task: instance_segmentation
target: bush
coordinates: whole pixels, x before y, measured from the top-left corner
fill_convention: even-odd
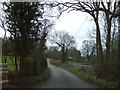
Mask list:
[[[26,73],[29,77],[30,76],[33,74],[33,69],[34,65],[33,64],[34,62],[32,57],[26,57],[25,60],[24,64],[26,68],[25,69],[27,70],[24,70],[28,72]]]
[[[31,87],[28,85],[33,85],[37,83],[39,83],[46,80],[50,77],[50,72],[52,71],[48,68],[45,70],[44,71],[44,72],[38,74],[40,75],[32,76],[28,76],[22,79],[16,78],[13,79],[9,81],[8,85],[14,85],[16,87],[25,87],[23,86],[28,87],[26,86]]]
[[[47,80],[49,78],[51,70],[50,70],[48,67],[45,71],[38,75],[33,77],[32,80],[33,78],[34,83],[41,82]]]
[[[51,58],[50,63],[57,66],[61,64],[59,61],[54,61],[56,60],[52,59]]]

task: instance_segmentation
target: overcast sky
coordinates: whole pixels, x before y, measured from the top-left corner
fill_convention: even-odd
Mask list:
[[[55,31],[65,31],[69,33],[70,35],[74,36],[74,37],[76,41],[77,49],[80,49],[82,45],[82,41],[84,40],[88,40],[89,38],[89,32],[94,29],[94,23],[91,19],[91,18],[88,14],[78,11],[74,11],[67,13],[68,12],[64,12],[62,16],[57,20],[53,29],[52,28],[52,32]],[[2,36],[3,38],[4,32],[1,28],[0,31],[0,36]]]
[[[69,33],[69,34],[74,36],[76,41],[77,49],[80,49],[82,45],[82,41],[85,40],[89,39],[89,32],[94,29],[95,25],[94,27],[94,23],[91,19],[90,15],[87,14],[79,11],[72,11],[68,13],[66,12],[64,12],[56,22],[54,27],[52,31],[52,32],[56,30],[57,31],[63,31],[63,30]],[[2,37],[4,36],[4,32],[0,27],[0,38],[2,35]]]
[[[94,22],[90,19],[92,19],[91,16],[85,13],[78,11],[73,11],[69,13],[66,12],[57,20],[55,25],[53,29],[53,31],[65,31],[69,33],[69,34],[74,36],[76,41],[77,47],[77,49],[80,49],[82,44],[83,39],[84,40],[88,40],[89,38],[89,32],[95,28],[94,26]]]

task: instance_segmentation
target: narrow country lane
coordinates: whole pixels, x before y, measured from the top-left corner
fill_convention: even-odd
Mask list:
[[[90,84],[87,82],[81,79],[75,75],[65,70],[61,69],[49,64],[48,62],[49,67],[51,70],[51,75],[49,79],[50,80],[48,80],[45,82],[38,84],[35,85],[34,88],[98,88],[94,86],[95,85]]]

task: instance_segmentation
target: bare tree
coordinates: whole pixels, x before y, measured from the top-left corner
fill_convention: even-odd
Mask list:
[[[100,68],[101,66],[100,65],[103,65],[100,63],[104,60],[103,55],[102,47],[101,40],[101,36],[99,24],[98,18],[99,20],[99,14],[100,2],[93,2],[92,0],[89,2],[82,2],[78,0],[74,0],[73,2],[69,2],[61,3],[63,6],[67,7],[68,10],[69,8],[69,11],[80,11],[85,12],[92,16],[94,21],[96,25],[96,44],[97,58],[97,75],[98,77],[103,76],[101,74],[103,73],[99,73],[103,70],[99,70],[102,68]],[[66,10],[66,8],[64,9]],[[99,63],[99,67],[98,64]]]
[[[88,62],[90,62],[90,60],[93,55],[95,51],[95,42],[94,42],[91,40],[84,40],[82,43],[82,53],[84,57],[86,57]]]
[[[60,32],[55,32],[50,38],[51,43],[55,43],[56,44],[61,48],[62,58],[62,62],[65,63],[68,58],[67,59],[68,49],[74,46],[75,45],[75,41],[73,36],[71,36],[66,32],[62,31]]]
[[[80,11],[85,12],[92,16],[94,21],[96,25],[96,45],[97,61],[97,76],[100,77],[104,77],[103,73],[100,72],[105,72],[104,70],[107,69],[105,70],[109,69],[107,68],[104,69],[104,68],[105,64],[104,66],[103,62],[106,63],[106,61],[105,60],[106,58],[107,62],[110,58],[110,51],[111,35],[111,24],[112,26],[111,22],[114,16],[115,17],[116,17],[120,15],[119,13],[116,13],[116,10],[117,2],[108,2],[110,1],[102,2],[104,1],[100,2],[95,2],[92,0],[91,0],[88,2],[83,2],[79,0],[73,0],[75,1],[61,3],[57,2],[57,4],[62,5],[65,7],[64,10],[61,11],[69,10],[69,12],[72,11]],[[102,44],[101,38],[101,34],[99,20],[100,12],[103,12],[105,14],[106,20],[106,24],[107,28],[106,33],[106,57],[104,60],[104,58]]]

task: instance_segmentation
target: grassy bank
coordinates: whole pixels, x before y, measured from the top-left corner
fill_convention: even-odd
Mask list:
[[[25,77],[22,81],[20,80],[18,81],[18,85],[24,85],[22,86],[29,85],[33,85],[37,83],[40,83],[48,79],[50,76],[51,69],[49,68],[46,69],[46,70],[39,74],[35,76],[31,76]]]
[[[22,80],[18,78],[17,80],[16,78],[9,80],[9,83],[7,84],[3,84],[3,88],[21,88],[26,87],[30,88],[31,87],[37,83],[40,83],[47,80],[50,76],[51,70],[50,68],[47,68],[45,71],[36,76],[29,76],[24,79],[22,79]]]
[[[116,87],[117,83],[112,82],[101,79],[97,79],[96,76],[94,76],[88,73],[83,71],[79,71],[76,69],[72,67],[70,67],[59,65],[57,65],[53,64],[58,67],[66,70],[76,75],[81,78],[83,78],[83,79],[88,81],[98,86],[98,87],[105,88],[116,88],[117,86]]]

